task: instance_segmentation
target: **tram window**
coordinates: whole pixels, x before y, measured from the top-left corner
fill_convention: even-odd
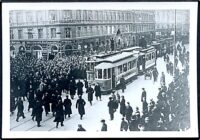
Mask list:
[[[98,73],[99,72],[95,70],[95,78],[97,78]]]
[[[149,60],[151,60],[151,54],[149,54]]]
[[[118,67],[118,75],[122,73],[122,65],[121,65],[119,66]]]
[[[132,62],[133,66],[131,67],[135,67],[136,65],[136,60],[133,60]]]
[[[145,60],[146,59],[147,62],[148,60],[148,55],[147,53]]]
[[[131,66],[131,62],[128,62],[128,70],[132,68]]]
[[[107,79],[107,69],[104,69],[103,75],[104,79]]]
[[[111,69],[108,69],[108,78],[111,78]]]
[[[126,72],[127,70],[127,63],[125,64],[123,64],[123,72]]]
[[[94,68],[94,63],[91,63],[91,67],[90,70],[93,70]]]
[[[102,79],[102,70],[100,68],[98,71],[98,79]]]

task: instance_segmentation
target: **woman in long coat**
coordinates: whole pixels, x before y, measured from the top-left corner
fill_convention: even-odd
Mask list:
[[[96,87],[94,88],[95,92],[96,99],[98,100],[98,96],[99,97],[101,101],[101,89],[99,84],[98,84],[94,86]]]
[[[40,123],[42,120],[42,114],[43,110],[41,101],[37,100],[36,103],[35,112],[37,124],[38,127],[42,126],[40,124]]]
[[[65,100],[64,101],[63,106],[64,104],[65,109],[64,114],[65,112],[65,119],[67,114],[69,118],[71,113],[72,114],[71,106],[72,106],[71,100],[67,97],[69,96],[67,95]]]
[[[120,114],[124,115],[122,116],[125,117],[125,112],[126,108],[124,96],[123,95],[120,103]]]
[[[84,86],[82,82],[79,80],[77,84],[77,92],[78,96],[83,94],[83,86]]]
[[[50,111],[50,97],[46,91],[45,97],[44,95],[43,102],[44,106],[46,115],[47,116]]]
[[[91,85],[87,88],[86,93],[88,93],[88,100],[92,106],[93,96],[94,91],[93,88],[91,86]]]
[[[86,103],[84,100],[84,98],[83,100],[81,96],[79,96],[79,98],[76,103],[76,108],[78,108],[78,111],[80,115],[80,116],[81,121],[83,116],[85,113],[85,108],[84,107]]]
[[[71,99],[74,99],[74,96],[76,92],[76,85],[73,81],[72,83],[72,79],[70,82],[69,88],[70,86],[70,93]]]
[[[58,128],[59,121],[60,123],[61,121],[61,126],[64,126],[63,122],[64,120],[64,112],[62,102],[63,101],[59,100],[57,105],[56,108],[56,113],[54,122],[56,122],[56,128]]]

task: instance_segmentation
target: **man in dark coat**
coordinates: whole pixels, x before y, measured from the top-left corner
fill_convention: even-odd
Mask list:
[[[72,105],[71,101],[68,97],[68,95],[66,95],[66,100],[65,98],[63,104],[65,108],[64,112],[65,114],[65,119],[67,114],[69,118],[72,113],[71,107]]]
[[[86,92],[88,95],[88,100],[90,103],[90,105],[92,105],[93,97],[94,90],[93,89],[90,84],[89,86],[86,91]]]
[[[54,122],[56,122],[56,128],[58,128],[59,122],[61,122],[61,126],[64,126],[63,122],[64,120],[64,112],[63,107],[62,100],[59,100],[57,105],[56,106],[56,113]]]
[[[101,119],[102,125],[101,131],[107,131],[107,123],[106,125],[104,118],[102,121]]]
[[[80,115],[80,119],[82,120],[82,118],[85,113],[85,108],[84,107],[86,103],[84,99],[82,99],[82,96],[79,96],[79,98],[76,103],[76,108],[78,108],[78,111]]]
[[[125,80],[123,74],[122,77],[120,79],[120,86],[122,90],[122,93],[124,93],[125,88],[126,90],[126,85]]]
[[[74,99],[74,96],[76,92],[76,85],[71,79],[69,87],[70,89],[70,93],[71,99]]]
[[[148,103],[146,102],[146,98],[144,98],[143,103],[143,114],[149,113],[148,112]]]
[[[146,92],[144,88],[142,88],[143,92],[142,90],[141,101],[142,103],[145,97],[146,99]]]
[[[42,120],[42,114],[43,110],[41,101],[37,100],[36,103],[35,112],[37,124],[38,127],[42,126],[40,124],[40,123]]]
[[[85,88],[87,89],[88,87],[88,83],[87,79],[84,80],[85,84]]]
[[[53,117],[55,115],[56,107],[58,101],[56,96],[54,95],[56,94],[52,94],[51,101],[51,110],[53,114]]]
[[[124,118],[125,116],[125,108],[126,110],[125,99],[123,95],[120,103],[120,113]]]
[[[98,96],[101,102],[101,89],[99,84],[97,83],[94,88],[95,92],[96,100],[98,100]]]
[[[108,107],[109,109],[110,119],[113,120],[114,118],[114,113],[116,110],[115,109],[114,100],[113,102],[112,97],[109,97]]]
[[[84,86],[82,82],[79,80],[77,84],[77,92],[78,96],[83,94],[83,86]]]
[[[28,103],[29,101],[28,110],[29,112],[30,108],[33,108],[34,104],[34,92],[32,88],[32,86],[31,86],[28,93]]]
[[[122,118],[121,126],[120,127],[120,131],[124,131],[123,130],[127,131],[128,129],[128,122],[123,119],[125,118]]]
[[[132,107],[131,107],[129,102],[127,102],[127,105],[125,111],[126,120],[129,122],[130,122],[132,115],[133,111]]]
[[[24,119],[25,118],[23,110],[24,110],[23,100],[22,102],[21,98],[19,98],[16,104],[15,109],[17,107],[18,108],[17,117],[16,121],[18,122],[19,121],[19,117],[21,117],[21,115]]]
[[[77,131],[86,131],[82,126],[81,124],[78,124],[78,128]]]
[[[46,117],[50,111],[50,99],[48,93],[46,92],[44,97],[43,98],[43,104],[45,109]]]
[[[153,74],[154,82],[158,81],[157,80],[158,74],[157,68],[155,66],[153,70]]]
[[[33,104],[32,112],[31,117],[32,115],[32,119],[34,122],[34,118],[36,117],[36,101],[37,101],[36,97],[34,97]]]

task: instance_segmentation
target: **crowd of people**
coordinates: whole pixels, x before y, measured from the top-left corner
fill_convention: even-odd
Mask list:
[[[167,86],[165,82],[165,75],[163,71],[160,77],[160,86],[162,86],[158,89],[157,102],[152,99],[147,104],[146,96],[147,93],[143,87],[142,90],[141,99],[142,105],[142,111],[140,112],[137,106],[134,112],[129,102],[127,102],[124,96],[121,96],[120,102],[116,100],[117,95],[113,93],[108,104],[110,119],[112,120],[114,119],[114,115],[119,106],[115,104],[117,103],[119,104],[120,114],[122,115],[122,119],[120,129],[122,131],[180,131],[184,131],[190,128],[190,97],[188,84],[189,66],[189,53],[183,50],[184,51],[180,51],[176,54],[176,58],[182,58],[177,62],[181,62],[183,67],[182,72],[176,63],[175,68],[175,74],[168,73],[174,77],[173,81]],[[167,60],[166,63],[170,63]]]
[[[52,60],[45,61],[40,59],[27,58],[24,54],[18,54],[15,58],[11,58],[11,77],[10,112],[13,113],[17,107],[18,112],[16,121],[18,122],[20,117],[25,118],[23,100],[27,99],[29,103],[28,110],[32,109],[32,119],[36,121],[39,128],[42,120],[43,106],[46,116],[51,112],[55,118],[56,126],[58,128],[59,123],[64,126],[63,122],[66,117],[71,117],[72,111],[72,101],[77,93],[78,99],[75,106],[78,110],[81,120],[85,112],[85,107],[86,101],[82,98],[84,85],[88,97],[88,101],[92,107],[93,95],[95,92],[96,100],[101,99],[101,88],[97,83],[93,89],[86,79],[86,64],[84,58],[76,55],[62,58],[56,58]],[[164,56],[165,58],[167,72],[172,76],[174,76],[174,80],[167,86],[165,82],[165,75],[162,71],[160,83],[162,85],[160,86],[156,102],[152,98],[149,103],[147,103],[146,94],[148,93],[143,87],[141,96],[142,108],[142,112],[137,106],[135,110],[131,107],[130,102],[126,101],[125,96],[120,96],[118,92],[113,91],[108,103],[109,112],[110,116],[110,120],[114,120],[114,114],[119,107],[119,111],[122,116],[120,131],[176,131],[185,130],[190,127],[190,105],[189,100],[190,100],[188,83],[189,67],[189,53],[184,49],[177,48],[176,58],[178,61],[175,61],[175,71],[174,71],[173,64],[169,59],[168,55]],[[159,74],[155,67],[153,71],[154,82],[156,82]],[[125,82],[123,78],[120,80],[122,91],[123,93],[126,88]],[[102,121],[103,125],[101,131],[107,131],[107,126],[104,119]],[[80,123],[77,131],[86,131]],[[181,71],[178,66],[180,61],[184,70]],[[62,100],[62,93],[66,93],[66,98]],[[76,79],[84,79],[84,83],[80,80],[76,81]]]

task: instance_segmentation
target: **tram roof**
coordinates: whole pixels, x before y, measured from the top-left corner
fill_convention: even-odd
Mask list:
[[[104,61],[112,62],[116,62],[127,58],[133,56],[133,53],[131,52],[122,52],[122,53],[115,55],[112,56],[105,59]]]
[[[127,52],[135,50],[141,50],[142,48],[138,46],[134,46],[134,47],[127,48],[122,50],[123,52]]]
[[[106,69],[114,67],[113,66],[113,64],[111,63],[105,62],[100,63],[99,65],[95,66],[95,69]]]
[[[141,52],[145,52],[150,51],[156,49],[152,46],[149,47],[141,50]]]

